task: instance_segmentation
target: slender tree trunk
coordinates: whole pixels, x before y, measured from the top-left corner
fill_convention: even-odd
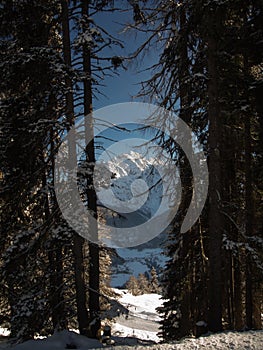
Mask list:
[[[246,236],[248,237],[252,235],[253,229],[253,208],[252,191],[253,191],[252,187],[251,164],[251,132],[250,119],[248,115],[245,118],[245,202],[246,222],[245,226],[246,230]],[[252,276],[251,263],[250,259],[249,252],[247,252],[246,261],[246,325],[248,329],[252,329],[253,325],[253,307],[252,284]]]
[[[254,112],[244,115],[245,139],[245,209],[246,217],[245,228],[246,236],[249,237],[253,236],[257,231],[256,213],[255,202],[256,194],[253,188],[257,181],[253,174],[254,172],[252,160],[252,156],[255,151],[252,138],[252,134],[254,127]],[[261,274],[258,270],[254,268],[252,259],[251,252],[247,251],[246,266],[246,325],[248,329],[262,329],[262,323],[261,308],[262,302],[262,279]],[[256,98],[255,109],[259,116],[259,142],[262,141],[262,127],[263,123],[262,112],[263,107],[262,98],[263,87],[261,83],[261,88],[256,92],[252,92]],[[247,82],[251,74],[250,69],[252,64],[249,60],[249,52],[244,51],[244,81]],[[249,86],[246,83],[244,94],[244,100],[246,100],[248,105],[250,104]],[[244,15],[244,21],[247,26],[248,24],[248,19],[251,15],[248,10],[248,8],[245,8]],[[262,142],[258,144],[262,145]]]
[[[245,133],[244,137],[245,149],[245,228],[246,236],[249,237],[253,236],[254,228],[254,206],[253,197],[252,174],[252,149],[251,126],[251,116],[245,113],[244,118],[244,125]],[[249,251],[246,251],[246,317],[246,326],[249,330],[253,328],[253,315],[254,311],[253,298],[253,281],[252,277],[254,272],[252,270],[252,264]],[[245,82],[249,74],[249,66],[248,59],[245,54],[243,58],[244,62],[244,78]],[[244,98],[249,102],[248,88],[246,85],[244,93]]]
[[[231,251],[227,251],[225,252],[224,253],[224,260],[222,270],[222,276],[224,281],[222,291],[222,316],[225,321],[227,325],[227,329],[233,329],[235,316],[234,307],[235,300],[234,299],[234,269],[232,253]]]
[[[85,124],[86,146],[86,158],[89,170],[87,181],[88,184],[86,194],[87,192],[88,207],[96,221],[93,225],[90,226],[94,239],[98,241],[98,228],[97,221],[98,217],[97,208],[97,198],[93,182],[93,177],[95,162],[95,151],[94,136],[92,110],[92,92],[91,69],[91,54],[90,49],[83,45],[83,70],[87,77],[84,81],[84,108]],[[99,313],[100,309],[100,305],[99,296],[100,288],[99,247],[97,243],[90,242],[89,245],[89,309],[90,327],[89,336],[93,338],[97,338],[97,333],[101,326],[100,323],[100,317]],[[89,0],[82,0],[82,16],[89,16]]]
[[[234,326],[235,330],[242,330],[243,326],[243,322],[242,309],[243,309],[242,304],[242,280],[241,269],[240,258],[240,254],[239,252],[238,256],[233,258],[234,262],[234,313],[235,317],[234,318]]]
[[[48,254],[49,263],[50,269],[50,303],[52,315],[53,330],[67,329],[67,322],[65,317],[63,287],[63,281],[64,283],[63,274],[63,266],[62,247],[60,242],[56,240],[51,238],[50,243]],[[51,225],[54,226],[57,216],[52,219],[51,217],[52,213],[56,213],[58,209],[58,206],[55,195],[52,191],[50,195],[50,197],[46,191],[45,202],[45,217],[47,221],[51,220],[53,221]],[[50,174],[52,183],[52,190],[54,192],[54,175],[55,163],[54,156],[55,152],[54,147],[54,135],[52,127],[50,133],[50,150],[51,166],[51,170]],[[47,175],[45,172],[43,175],[43,187],[46,188],[47,184]],[[51,98],[50,113],[51,113],[54,106],[55,100]],[[44,156],[43,158],[43,165],[44,163]]]
[[[59,329],[68,329],[68,323],[66,318],[65,303],[65,296],[63,292],[64,278],[63,253],[62,255],[62,243],[59,241],[55,241],[54,248],[55,246],[55,257],[56,279],[56,301],[57,303],[53,312],[53,319],[57,322],[53,325]],[[54,134],[53,129],[51,131],[50,144],[52,167],[52,186],[54,190],[55,168],[55,145]],[[56,197],[53,191],[53,198],[51,197],[53,208],[53,212],[57,212],[59,208]]]
[[[221,191],[221,175],[220,152],[220,115],[218,99],[219,99],[218,86],[218,79],[219,79],[217,58],[218,50],[217,38],[216,36],[217,30],[216,26],[218,23],[217,13],[210,13],[210,24],[208,28],[208,72],[209,76],[208,89],[209,109],[208,107],[209,127],[209,134],[208,138],[209,150],[209,215],[208,223],[209,227],[209,305],[208,326],[210,331],[215,332],[222,330],[222,243],[222,220],[220,211]]]
[[[224,294],[222,305],[224,309],[228,308],[228,325],[229,329],[242,329],[243,325],[242,320],[242,291],[240,257],[240,249],[237,244],[235,251],[229,250],[223,252],[223,264],[225,272],[224,281],[225,287],[223,288]],[[239,194],[237,175],[238,161],[237,162],[238,146],[236,142],[236,136],[233,137],[233,127],[236,122],[235,118],[233,116],[233,120],[229,121],[226,115],[226,121],[222,127],[223,131],[221,147],[223,163],[222,166],[223,170],[222,177],[222,181],[224,185],[223,190],[223,199],[225,204],[224,211],[235,220],[237,220],[236,214],[232,209],[237,201]],[[224,217],[224,221],[223,223],[225,231],[228,233],[229,239],[233,240],[238,243],[240,242],[239,231],[233,224],[232,222]],[[238,99],[238,93],[236,97]],[[225,315],[224,318],[226,320]]]
[[[180,25],[180,49],[179,76],[180,112],[180,117],[184,122],[189,124],[191,121],[191,116],[189,112],[189,87],[186,81],[189,76],[189,70],[187,46],[187,34],[185,30],[186,26],[186,15],[183,6],[180,10],[180,19],[179,17]],[[188,335],[193,332],[190,316],[191,312],[191,293],[194,293],[190,284],[191,272],[186,268],[187,276],[184,277],[181,306],[180,336],[182,337]],[[181,178],[183,191],[182,196],[182,220],[191,201],[192,177],[191,169],[184,153],[179,151],[179,156],[180,176]],[[190,266],[190,250],[193,249],[192,243],[193,233],[190,229],[188,232],[182,233],[180,231],[182,245],[181,248],[182,260],[186,265]],[[183,135],[190,144],[192,140],[190,135]]]
[[[49,247],[48,256],[49,264],[50,276],[49,280],[50,284],[49,292],[49,296],[52,318],[53,327],[53,331],[58,328],[59,320],[59,314],[56,309],[57,304],[58,306],[59,300],[57,290],[56,268],[54,243],[55,242],[50,240],[51,243]],[[50,218],[50,212],[49,197],[47,192],[45,195],[45,219],[47,222]],[[43,178],[42,183],[44,188],[46,188],[47,183],[46,178],[46,174],[43,174]]]
[[[88,333],[89,324],[87,308],[85,277],[84,276],[84,264],[83,251],[84,239],[76,233],[74,233],[73,240],[74,269],[75,277],[76,294],[77,312],[77,316],[79,327],[80,334],[87,335]],[[66,64],[70,69],[72,65],[71,56],[70,33],[69,27],[68,4],[68,0],[61,0],[62,8],[62,21],[63,43],[63,47],[64,59]],[[68,89],[68,92],[66,96],[67,110],[67,118],[71,125],[75,124],[74,123],[74,97],[72,92],[73,88],[71,79],[68,76],[66,79],[66,85]],[[71,134],[71,138],[69,141],[69,156],[71,160],[75,160],[75,163],[77,166],[76,145],[73,133]]]

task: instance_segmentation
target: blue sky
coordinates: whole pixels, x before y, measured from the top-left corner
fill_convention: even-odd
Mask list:
[[[99,89],[107,96],[105,97],[98,94],[98,100],[94,99],[93,104],[95,109],[97,109],[115,103],[135,101],[139,101],[139,98],[134,99],[131,97],[136,95],[139,91],[140,87],[139,83],[144,80],[150,77],[150,72],[140,72],[154,63],[157,59],[155,50],[154,56],[150,51],[143,60],[135,60],[131,62],[125,62],[124,64],[127,68],[127,70],[120,68],[116,71],[120,74],[112,77],[107,77],[104,82],[106,86]],[[95,19],[98,24],[104,28],[111,34],[123,41],[125,48],[123,49],[116,47],[104,51],[104,55],[111,56],[119,55],[125,57],[134,52],[139,45],[146,39],[146,34],[137,33],[133,32],[121,33],[123,30],[126,23],[133,23],[133,14],[131,9],[123,12],[107,13],[103,13]]]

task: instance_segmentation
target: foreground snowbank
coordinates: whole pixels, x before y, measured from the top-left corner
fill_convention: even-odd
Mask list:
[[[227,332],[201,337],[197,339],[185,339],[179,342],[171,344],[160,344],[149,346],[136,346],[132,349],[144,350],[148,349],[159,350],[195,350],[199,349],[212,350],[224,350],[228,349],[241,350],[263,350],[263,331],[251,331],[249,332]],[[117,347],[117,349],[127,350],[131,350],[131,347],[122,346],[121,348]]]
[[[67,349],[74,348],[73,345],[77,347],[74,347],[79,350],[93,349],[102,348],[102,344],[97,340],[87,338],[76,333],[72,331],[61,331],[63,332],[58,332],[48,338],[31,340],[11,347],[12,350],[62,350]],[[4,344],[0,344],[0,349],[8,349],[10,345]]]
[[[224,350],[228,349],[241,350],[262,350],[263,338],[263,331],[251,331],[249,332],[227,332],[201,337],[198,339],[185,339],[172,344],[159,344],[147,346],[142,346],[138,345],[132,346],[121,345],[121,346],[108,347],[105,349],[132,350],[130,349],[145,350],[149,349],[158,350],[195,350],[199,349],[214,350]],[[64,350],[68,344],[75,344],[78,350],[97,349],[103,346],[97,341],[83,337],[73,332],[63,331],[52,336],[46,339],[29,341],[10,348],[13,350]],[[7,349],[11,347],[5,343],[0,343],[0,349]]]

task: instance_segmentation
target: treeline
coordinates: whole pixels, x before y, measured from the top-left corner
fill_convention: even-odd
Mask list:
[[[54,191],[55,167],[55,156],[63,137],[73,124],[77,117],[87,115],[92,111],[92,98],[105,76],[122,63],[104,55],[103,48],[121,44],[102,28],[98,27],[93,19],[100,12],[112,9],[112,1],[72,1],[60,0],[4,1],[0,1],[1,108],[1,243],[1,293],[0,306],[2,318],[11,326],[11,337],[23,340],[33,337],[35,333],[50,334],[55,330],[71,328],[78,328],[81,333],[95,338],[100,325],[100,314],[109,303],[108,298],[114,295],[109,286],[110,255],[108,249],[100,249],[94,244],[88,243],[70,228],[60,212]],[[90,144],[86,150],[86,159],[90,166],[94,166],[94,145]],[[94,205],[94,190],[86,191],[85,195],[93,212],[97,215]],[[91,132],[91,118],[85,117],[87,132]],[[73,143],[70,156],[74,157],[75,152]]]
[[[135,296],[140,295],[154,293],[161,294],[161,289],[157,273],[154,267],[153,266],[150,272],[150,278],[147,273],[139,273],[138,278],[132,275],[127,282],[125,286],[125,287],[131,294]]]
[[[202,331],[220,331],[224,329],[259,329],[263,326],[261,321],[263,292],[262,234],[263,230],[262,209],[262,188],[263,170],[262,166],[263,122],[262,112],[263,76],[262,71],[263,1],[225,0],[221,1],[209,0],[176,1],[142,1],[137,13],[138,28],[151,34],[141,48],[143,52],[157,46],[162,53],[152,68],[153,76],[142,84],[141,96],[156,101],[162,106],[177,113],[193,130],[205,149],[209,170],[209,193],[207,203],[197,223],[185,234],[180,233],[180,228],[192,197],[194,175],[185,156],[174,141],[161,134],[157,135],[159,142],[177,161],[184,189],[181,204],[167,243],[166,253],[168,260],[163,277],[163,288],[164,306],[159,310],[162,316],[161,334],[165,340],[176,339],[192,334],[199,335],[200,329],[196,326],[201,323],[208,325]],[[164,121],[156,118],[156,126],[163,125]],[[136,54],[141,55],[140,48]]]

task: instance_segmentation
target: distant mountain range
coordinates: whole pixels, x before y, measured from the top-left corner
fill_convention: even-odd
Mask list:
[[[106,163],[102,162],[96,164],[96,180],[95,184],[98,197],[98,204],[108,225],[115,227],[133,227],[149,220],[157,211],[162,201],[163,192],[163,188],[161,176],[151,160],[147,159],[142,159],[141,155],[135,152],[130,152],[129,154],[125,154],[118,158],[114,158]],[[112,287],[122,287],[131,275],[138,276],[139,273],[149,272],[154,265],[158,273],[165,264],[165,257],[162,253],[164,243],[166,239],[166,233],[164,232],[147,242],[131,248],[118,248],[113,251],[112,262]]]

